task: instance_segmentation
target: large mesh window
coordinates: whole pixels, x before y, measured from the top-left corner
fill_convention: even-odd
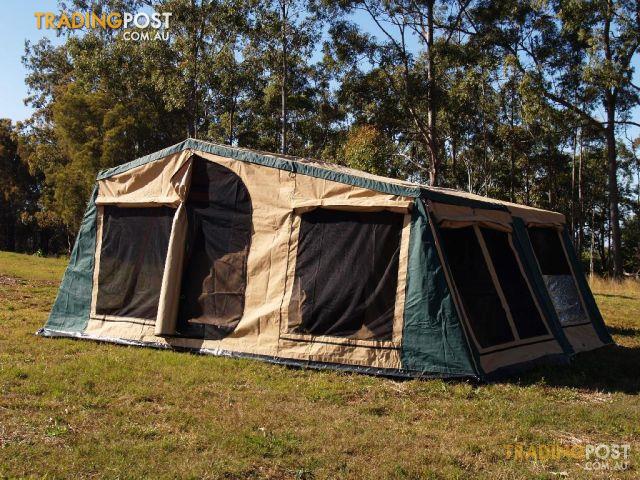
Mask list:
[[[513,341],[514,339],[507,317],[493,282],[474,228],[470,226],[462,228],[442,229],[441,236],[444,249],[455,283],[459,292],[474,335],[481,347],[485,348]]]
[[[247,272],[247,260],[251,239],[252,223],[252,205],[249,193],[239,176],[227,168],[200,158],[195,158],[190,189],[186,204],[188,228],[185,262],[181,291],[181,299],[178,317],[178,329],[183,332],[189,331],[189,324],[201,324],[212,326],[206,330],[213,335],[224,336],[233,331],[239,322],[244,310]]]
[[[546,286],[559,318],[561,325],[566,326],[574,325],[588,322],[589,320],[582,306],[576,284],[563,248],[560,237],[554,228],[530,227],[528,231],[532,246],[540,267]]]
[[[103,216],[96,310],[96,314],[149,319],[155,319],[157,315],[159,296],[173,218],[175,210],[167,207],[147,208],[122,208],[115,206],[103,206]]]
[[[299,235],[295,277],[289,311],[289,332],[344,337],[365,340],[392,340],[392,335],[399,260],[400,241],[404,215],[387,211],[379,212],[346,212],[319,208],[302,215]]]
[[[500,231],[481,227],[482,234],[499,282],[508,304],[519,337],[523,339],[549,334],[547,330],[520,268],[514,252],[511,247],[507,233]]]

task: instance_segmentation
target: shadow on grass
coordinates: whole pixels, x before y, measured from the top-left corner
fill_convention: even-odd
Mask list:
[[[618,327],[614,327],[610,326],[606,328],[608,328],[609,332],[613,335],[627,336],[631,337],[640,336],[640,330],[636,328]]]
[[[568,387],[608,393],[620,392],[630,394],[640,394],[640,347],[626,347],[618,345],[611,345],[594,351],[581,353],[575,356],[569,365],[540,366],[513,379],[514,382],[527,385],[543,382],[547,385],[557,387]],[[628,334],[637,334],[637,330],[630,329],[633,333]]]
[[[614,294],[600,293],[596,292],[593,294],[597,297],[600,296],[602,297],[623,299],[634,300],[636,299],[636,297],[625,295],[618,294]]]

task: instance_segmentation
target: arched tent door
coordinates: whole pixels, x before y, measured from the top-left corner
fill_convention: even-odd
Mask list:
[[[188,226],[186,235],[185,254],[177,322],[177,333],[188,337],[224,338],[236,328],[244,312],[247,277],[247,259],[251,242],[252,226],[252,203],[248,190],[238,175],[224,166],[196,157],[193,162],[193,168],[189,193],[185,203]]]

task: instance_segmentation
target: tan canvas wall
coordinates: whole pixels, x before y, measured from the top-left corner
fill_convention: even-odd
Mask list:
[[[469,207],[432,202],[428,202],[428,208],[438,224],[444,228],[462,228],[471,225],[478,225],[503,231],[512,232],[511,221],[511,215],[507,212],[497,210],[477,209]]]
[[[533,225],[540,226],[551,226],[560,227],[564,225],[566,221],[565,217],[562,213],[548,211],[514,204],[507,204],[507,206],[512,215],[522,218],[527,226]]]
[[[190,162],[188,161],[193,152],[186,150],[160,160],[136,167],[124,173],[98,181],[98,195],[96,199],[96,205],[110,204],[121,205],[151,206],[161,204],[172,206],[177,206],[186,196],[190,174]]]
[[[515,348],[502,351],[497,351],[481,355],[480,362],[483,369],[486,373],[490,373],[500,368],[519,363],[533,361],[542,357],[555,354],[564,354],[562,349],[555,339],[552,339],[544,342],[531,344],[529,345],[525,344]]]
[[[152,324],[135,319],[99,318],[94,313],[85,333],[91,335],[113,337],[170,344],[176,346],[225,350],[305,360],[325,361],[384,368],[400,368],[400,357],[398,347],[401,334],[410,224],[407,217],[402,235],[393,345],[382,345],[336,341],[331,344],[321,342],[314,338],[302,342],[280,339],[282,313],[287,310],[287,290],[295,264],[291,260],[295,245],[291,242],[296,236],[295,213],[317,206],[345,209],[390,210],[408,212],[414,199],[380,193],[365,189],[226,158],[197,151],[199,156],[229,168],[242,179],[250,194],[253,207],[253,230],[247,264],[247,284],[244,314],[234,332],[222,340],[200,340],[160,337],[155,334],[170,334],[174,326],[181,269],[177,266],[181,262],[179,246],[185,223],[179,208],[176,215],[167,258],[174,268],[165,269],[162,291],[164,297],[159,306],[159,322]],[[160,174],[162,169],[146,165],[107,180],[103,189],[102,203],[145,205],[147,192],[156,198],[170,199],[176,207],[187,195],[189,154],[183,153],[153,163],[164,164],[173,174]],[[96,251],[95,293],[99,267],[99,249]],[[135,178],[139,174],[155,187],[145,187],[143,180]]]
[[[435,187],[427,187],[428,190],[445,193],[452,196],[482,202],[488,202],[505,206],[512,215],[522,218],[526,225],[557,226],[565,225],[566,220],[564,215],[560,213],[541,209],[500,200],[489,198],[474,194],[445,188]],[[479,211],[488,211],[485,209],[475,209]]]
[[[604,345],[591,324],[575,325],[570,325],[562,328],[565,334],[574,351],[578,352],[589,351],[600,347]]]
[[[162,335],[171,334],[175,332],[177,315],[179,306],[180,284],[182,276],[186,237],[188,224],[187,223],[186,212],[184,204],[180,204],[177,209],[174,218],[167,253],[167,257],[160,294],[157,319],[155,323],[155,335]]]

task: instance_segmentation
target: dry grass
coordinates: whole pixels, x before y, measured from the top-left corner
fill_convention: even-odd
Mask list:
[[[0,253],[0,477],[113,478],[161,477],[166,478],[493,478],[638,478],[640,467],[640,375],[640,289],[631,283],[622,287],[598,280],[594,282],[598,302],[619,346],[581,355],[570,366],[541,368],[511,381],[486,385],[439,381],[397,381],[358,375],[290,369],[252,361],[226,359],[63,339],[49,340],[32,335],[44,323],[64,267],[63,261]],[[632,447],[631,470],[624,472],[587,472],[579,461],[568,456],[541,462],[507,459],[504,448],[515,441],[534,446],[546,444],[568,446],[595,443],[630,443]]]
[[[589,279],[590,286],[594,292],[602,292],[607,294],[624,295],[631,297],[637,297],[640,293],[640,280],[630,278],[626,278],[621,281],[612,281],[612,280],[597,276],[594,276]]]

